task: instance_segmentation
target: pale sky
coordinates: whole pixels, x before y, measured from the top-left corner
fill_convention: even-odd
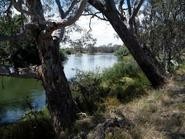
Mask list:
[[[112,43],[113,44],[123,44],[121,40],[115,37],[116,33],[112,27],[109,23],[110,22],[103,21],[99,19],[95,18],[93,18],[91,22],[92,33],[93,37],[97,39],[97,44],[95,45],[99,46],[100,45]],[[78,19],[77,24],[84,28],[84,29],[88,31],[89,29],[89,18],[91,17],[81,16],[79,20]]]
[[[114,44],[118,44],[122,45],[123,44],[121,40],[115,37],[116,33],[112,27],[109,23],[110,22],[103,21],[95,17],[91,21],[91,29],[92,27],[91,34],[94,36],[92,37],[97,39],[96,46],[103,45],[105,44],[106,45],[110,43]],[[87,31],[89,30],[89,26],[90,16],[81,16],[79,20],[75,23],[77,24],[85,30]],[[71,38],[77,39],[81,37],[82,35],[83,34],[73,32],[75,33],[73,33],[71,34]],[[56,21],[61,21],[60,17],[56,14],[50,19]],[[14,8],[13,10],[15,14],[20,14]]]

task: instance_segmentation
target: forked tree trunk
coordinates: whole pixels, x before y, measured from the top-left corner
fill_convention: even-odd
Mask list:
[[[52,39],[52,36],[48,35],[48,36],[41,34],[38,39],[38,44],[39,54],[42,64],[42,82],[45,90],[47,101],[48,108],[51,115],[54,129],[58,136],[59,134],[60,136],[60,132],[65,130],[65,127],[69,129],[72,125],[75,119],[76,113],[75,105],[74,104],[67,80],[64,73],[59,53],[59,42],[56,41]]]
[[[161,69],[160,65],[156,60],[155,58],[150,56],[145,53],[143,49],[139,44],[135,36],[131,33],[122,20],[118,14],[118,11],[110,4],[109,6],[107,3],[106,7],[103,5],[92,0],[89,0],[90,4],[91,4],[101,12],[109,21],[112,26],[126,46],[138,64],[151,83],[153,87],[157,87],[162,86],[165,82],[166,78],[162,75],[163,71]]]

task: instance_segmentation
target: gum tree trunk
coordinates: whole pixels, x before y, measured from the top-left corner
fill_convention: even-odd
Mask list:
[[[165,82],[166,78],[162,75],[163,71],[155,58],[150,56],[144,52],[143,48],[141,47],[136,38],[129,30],[118,14],[118,12],[112,4],[111,2],[107,2],[106,5],[106,6],[93,0],[89,0],[89,3],[92,5],[102,13],[108,20],[123,42],[130,52],[148,79],[151,83],[154,88],[162,86]]]
[[[72,125],[75,119],[76,110],[75,107],[66,77],[65,76],[59,53],[59,43],[57,40],[53,40],[52,37],[53,36],[42,34],[38,37],[38,44],[39,54],[42,64],[42,83],[44,87],[46,95],[48,108],[50,112],[52,119],[54,129],[58,136],[59,134],[60,136],[60,132],[65,130],[65,127],[69,129]]]

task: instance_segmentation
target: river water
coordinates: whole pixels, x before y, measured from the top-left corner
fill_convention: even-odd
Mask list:
[[[10,123],[15,122],[21,118],[31,107],[37,110],[38,110],[42,109],[45,105],[45,94],[40,82],[36,80],[32,79],[21,79],[6,77],[0,77],[0,124]],[[85,71],[91,71],[96,72],[97,70],[101,72],[103,69],[111,67],[115,62],[116,64],[117,58],[112,54],[103,54],[87,55],[89,54],[75,55],[68,55],[68,59],[64,65],[64,71],[68,79],[75,77],[75,75],[78,70]]]

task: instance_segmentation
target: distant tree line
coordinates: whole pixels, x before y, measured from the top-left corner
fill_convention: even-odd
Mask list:
[[[95,53],[113,53],[119,49],[119,48],[123,46],[121,45],[116,45],[118,44],[112,45],[113,44],[108,44],[108,45],[92,46],[87,47],[79,46],[66,48],[62,48],[62,51],[63,49],[64,53],[69,54],[84,53],[94,54]]]

